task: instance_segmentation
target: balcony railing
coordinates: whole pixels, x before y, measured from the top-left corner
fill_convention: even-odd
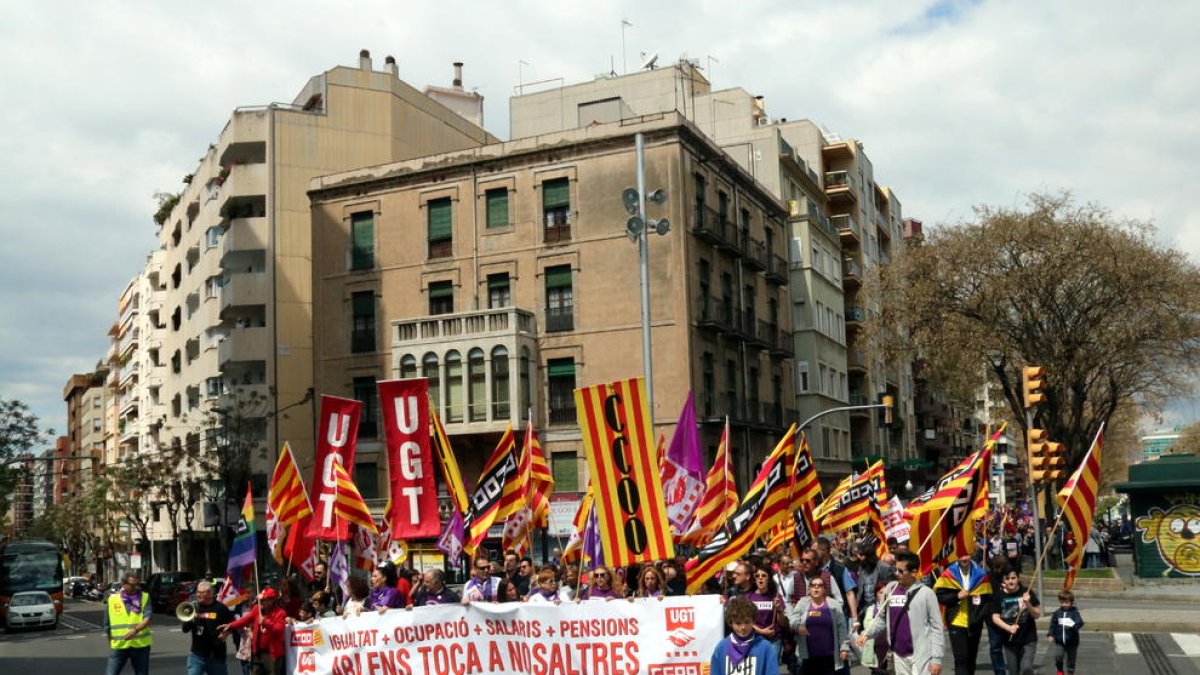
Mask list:
[[[700,325],[730,330],[734,328],[733,313],[732,301],[714,296],[702,296],[699,320]]]
[[[534,315],[526,311],[513,308],[498,309],[459,314],[445,315],[393,322],[394,338],[397,344],[423,342],[437,342],[449,339],[507,335],[517,333],[534,334],[536,325]]]
[[[435,259],[452,257],[453,253],[453,239],[440,239],[438,240],[432,240],[428,242],[428,258]]]
[[[854,305],[847,308],[846,313],[846,322],[861,322],[865,320],[865,310],[860,306]]]
[[[562,332],[574,330],[573,313],[573,307],[549,307],[545,309],[546,315],[546,332]]]
[[[846,171],[835,171],[825,173],[825,189],[830,198],[835,198],[843,196],[852,198],[856,198],[856,184],[853,176]]]
[[[716,210],[699,203],[693,208],[691,229],[695,235],[716,245],[732,249],[737,249],[736,237],[732,230],[732,223],[727,218],[722,218]]]
[[[741,248],[743,256],[742,260],[744,265],[752,269],[763,270],[767,267],[765,246],[763,242],[757,240],[744,234],[741,238]]]
[[[566,242],[571,241],[572,237],[570,223],[571,220],[569,211],[559,210],[545,211],[544,218],[544,243],[551,244]]]
[[[549,403],[548,418],[550,424],[575,424],[577,421],[575,403],[574,399],[565,399],[557,400],[552,399]]]
[[[351,352],[355,353],[370,352],[376,351],[376,332],[374,328],[368,329],[352,329],[351,334]]]
[[[861,239],[858,225],[851,216],[843,214],[830,217],[830,222],[837,230],[842,237],[848,237],[857,240]]]
[[[862,274],[861,264],[856,260],[852,258],[843,258],[842,265],[844,280],[855,281],[861,280]]]
[[[766,274],[767,280],[776,284],[783,285],[788,283],[789,266],[787,260],[783,257],[777,254],[769,254],[768,261],[768,268]]]

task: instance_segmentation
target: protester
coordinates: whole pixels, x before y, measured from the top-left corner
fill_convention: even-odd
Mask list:
[[[871,675],[887,675],[887,654],[889,648],[885,635],[865,639],[861,652],[861,663],[869,669]],[[866,610],[860,617],[864,626],[870,626],[886,605],[884,592],[889,582],[879,581],[874,586],[873,601],[867,606]]]
[[[135,675],[145,675],[149,673],[149,663],[152,640],[150,625],[152,613],[148,594],[140,590],[140,579],[135,575],[130,575],[125,578],[120,591],[109,596],[107,600],[107,610],[104,616],[104,626],[110,649],[105,675],[117,675],[123,670],[126,663],[130,663]]]
[[[353,574],[348,581],[348,593],[349,597],[344,604],[342,615],[347,618],[360,615],[366,608],[370,592],[369,582],[362,576],[358,574]]]
[[[992,589],[987,573],[969,556],[964,555],[954,564],[949,566],[938,578],[934,586],[939,604],[944,606],[950,644],[953,651],[956,675],[975,675],[978,649],[984,626],[990,618],[992,599]]]
[[[1060,605],[1051,618],[1047,639],[1055,647],[1053,652],[1057,675],[1074,675],[1077,651],[1080,643],[1080,631],[1085,624],[1075,604],[1074,594],[1069,589],[1058,593]]]
[[[538,572],[536,586],[527,596],[526,601],[536,604],[542,604],[547,603],[558,604],[571,598],[559,591],[557,576],[552,568],[547,567]]]
[[[1007,675],[1003,647],[1009,635],[1002,631],[990,618],[991,607],[988,608],[989,615],[984,623],[987,629],[989,644],[989,657],[994,675]],[[993,602],[1003,583],[1003,573],[1007,565],[1001,546],[1000,551],[996,556],[990,559],[988,573],[989,583],[993,591]]]
[[[1040,615],[1040,603],[1033,591],[1021,584],[1018,571],[1010,566],[1003,569],[1001,591],[996,594],[992,610],[991,621],[1008,635],[1003,647],[1007,673],[1011,675],[1031,675],[1033,671],[1033,664],[1037,643],[1035,622]]]
[[[238,630],[244,627],[251,627],[251,662],[259,667],[262,673],[279,675],[283,671],[284,659],[284,634],[286,626],[286,613],[278,604],[279,594],[274,588],[267,588],[259,594],[257,604],[243,616],[229,623],[218,627],[221,640],[232,630]]]
[[[456,604],[462,601],[460,596],[445,585],[445,573],[443,569],[437,568],[430,568],[423,573],[421,587],[414,593],[413,602],[414,607],[448,604]]]
[[[461,603],[466,604],[473,602],[496,602],[501,580],[500,577],[491,575],[492,568],[486,556],[477,555],[473,561],[472,570],[472,575],[463,588]]]
[[[519,592],[523,597],[529,595],[532,587],[534,575],[534,564],[531,557],[527,556],[520,558],[516,572],[510,577],[516,584]]]
[[[290,618],[297,618],[300,609],[305,599],[300,595],[298,587],[294,579],[288,576],[284,576],[280,581],[280,593],[279,606],[282,607],[286,615]]]
[[[883,592],[887,610],[880,612],[865,633],[858,638],[858,645],[862,648],[868,638],[886,634],[897,675],[941,675],[945,641],[943,624],[935,592],[917,580],[920,570],[920,560],[916,554],[905,551],[896,556],[896,581],[889,584]]]
[[[408,597],[401,591],[396,588],[396,567],[389,563],[383,563],[374,570],[371,577],[371,590],[367,599],[365,609],[377,611],[382,614],[389,609],[406,607],[410,604]]]
[[[524,600],[524,596],[521,595],[515,581],[511,579],[504,578],[500,580],[496,596],[496,602],[502,603],[513,602],[520,602]]]
[[[592,570],[588,578],[588,583],[579,596],[583,600],[598,599],[611,599],[621,597],[613,590],[613,575],[608,567],[601,565]]]
[[[653,565],[645,565],[641,570],[638,577],[638,584],[632,597],[647,598],[660,598],[664,597],[665,593],[666,582],[662,572]]]
[[[802,675],[829,675],[847,665],[850,647],[848,639],[846,618],[841,603],[828,595],[829,582],[818,577],[807,584],[809,595],[801,599],[789,610],[789,622],[797,637],[797,653]]]
[[[781,650],[781,638],[788,624],[783,601],[779,593],[771,570],[764,566],[753,571],[753,588],[743,596],[756,607],[756,611],[754,631],[771,645],[772,649],[778,657]]]
[[[578,594],[579,590],[579,569],[577,565],[573,564],[567,564],[562,571],[562,580],[560,586],[560,591],[570,600],[574,600]]]
[[[191,634],[191,646],[186,661],[187,675],[199,675],[204,672],[210,675],[227,675],[225,638],[219,636],[219,627],[235,620],[233,613],[225,604],[216,601],[212,583],[208,581],[200,581],[196,587],[196,610],[191,620],[181,623],[182,632]]]
[[[310,600],[317,618],[330,618],[337,615],[333,606],[333,597],[331,593],[323,590],[319,590],[312,594]]]
[[[726,586],[725,595],[727,599],[744,596],[753,589],[753,574],[754,570],[749,562],[739,561],[730,565],[726,572],[729,576],[729,580]]]
[[[732,632],[718,643],[710,659],[710,675],[779,675],[777,656],[763,638],[753,631],[756,610],[753,604],[743,598],[733,598],[726,605],[726,621]]]
[[[818,555],[816,563],[819,570],[828,573],[828,577],[833,580],[838,589],[835,593],[831,587],[828,594],[841,601],[851,622],[857,626],[858,622],[858,609],[856,599],[856,585],[843,564],[833,559],[831,552],[831,540],[827,537],[821,536],[816,539],[813,549]]]

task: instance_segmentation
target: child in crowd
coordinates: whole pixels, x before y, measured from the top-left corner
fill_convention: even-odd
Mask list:
[[[1074,594],[1066,589],[1058,594],[1060,605],[1051,618],[1047,641],[1054,644],[1053,652],[1057,675],[1073,675],[1075,670],[1076,657],[1080,639],[1080,630],[1085,623],[1074,603]]]
[[[778,656],[769,643],[754,631],[757,609],[753,603],[743,598],[735,597],[726,603],[726,620],[731,630],[731,634],[719,642],[712,655],[710,665],[710,675],[779,675]]]

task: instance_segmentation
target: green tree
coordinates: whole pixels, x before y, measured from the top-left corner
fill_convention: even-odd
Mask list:
[[[13,493],[23,471],[22,467],[16,465],[16,458],[23,453],[36,453],[37,446],[46,442],[55,433],[50,429],[43,429],[37,416],[32,413],[27,404],[19,400],[0,398],[0,495],[9,495]],[[9,508],[9,500],[0,498],[0,521],[5,521]]]
[[[978,207],[972,222],[932,229],[923,242],[912,242],[903,256],[877,279],[879,297],[887,298],[870,330],[891,339],[890,348],[924,356],[928,367],[948,390],[963,392],[979,386],[977,363],[982,363],[1002,389],[1013,419],[1024,428],[1021,370],[1026,364],[1046,367],[1046,400],[1035,411],[1035,425],[1066,445],[1071,468],[1082,457],[1099,428],[1131,401],[1154,410],[1167,397],[1187,391],[1200,358],[1200,269],[1182,253],[1155,242],[1150,224],[1118,218],[1099,206],[1078,204],[1068,195],[1033,195],[1022,208]]]

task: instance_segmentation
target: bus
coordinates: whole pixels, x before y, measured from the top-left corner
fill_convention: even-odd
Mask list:
[[[6,621],[9,602],[14,594],[22,591],[39,590],[47,592],[52,598],[57,612],[61,614],[63,610],[63,567],[61,553],[55,544],[45,541],[17,541],[0,546],[0,626]]]

